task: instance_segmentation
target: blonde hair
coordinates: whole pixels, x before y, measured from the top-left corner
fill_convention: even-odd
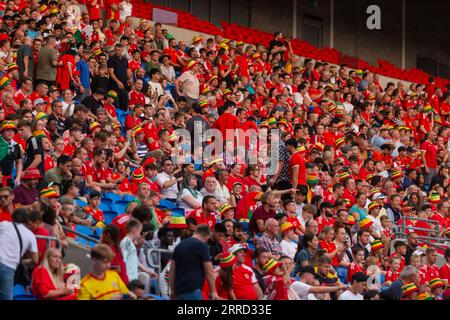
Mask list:
[[[56,288],[62,288],[65,286],[63,277],[64,275],[64,271],[63,264],[62,261],[60,265],[56,270],[56,272],[53,272],[51,268],[49,263],[49,259],[50,255],[58,253],[61,255],[61,251],[59,249],[55,248],[49,248],[51,249],[47,250],[41,263],[41,266],[47,270],[51,279],[53,282]]]

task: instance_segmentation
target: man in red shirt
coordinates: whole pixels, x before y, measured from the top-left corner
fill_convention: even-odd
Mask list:
[[[327,202],[323,202],[320,207],[322,212],[316,219],[316,220],[318,224],[318,232],[321,233],[324,227],[328,226],[332,227],[334,224],[336,219],[332,216],[334,216],[333,211],[333,206],[331,203]]]
[[[436,136],[437,136],[434,130],[430,130],[427,135],[427,139],[422,144],[420,148],[422,153],[422,161],[425,165],[425,170],[426,174],[425,179],[425,185],[430,186],[431,182],[433,178],[437,173],[437,147],[435,144]]]
[[[435,265],[437,258],[437,252],[436,248],[431,247],[426,249],[426,263],[421,267],[419,271],[420,279],[420,284],[422,285],[429,282],[430,280],[441,277],[440,276],[440,271],[436,264]]]
[[[244,182],[241,176],[242,165],[240,164],[235,163],[231,165],[231,169],[230,173],[228,177],[228,181],[227,185],[226,185],[229,190],[232,190],[233,189],[233,185],[237,182],[241,183],[242,186],[244,186]]]
[[[195,210],[191,212],[190,216],[196,220],[198,225],[205,224],[209,226],[211,230],[212,230],[217,221],[216,216],[218,205],[218,200],[213,196],[209,195],[204,197],[202,203],[202,207]]]
[[[291,159],[290,157],[289,165],[291,177],[291,183],[292,189],[296,189],[300,186],[307,186],[306,179],[306,166],[305,159],[297,149],[298,145],[298,141],[294,139],[288,139],[285,144],[291,154]]]
[[[8,221],[12,222],[12,217],[11,217],[13,210],[14,212],[13,197],[13,192],[11,188],[9,187],[4,187],[0,188],[0,222],[4,221]]]
[[[241,244],[237,243],[232,246],[228,251],[235,255],[237,259],[236,265],[233,271],[233,290],[237,300],[256,300],[261,299],[263,294],[261,289],[259,285],[254,272],[251,267],[245,264],[245,252],[247,248]]]
[[[87,186],[93,189],[99,190],[103,189],[108,190],[114,189],[117,185],[113,183],[107,183],[106,180],[111,177],[111,173],[103,166],[106,161],[106,156],[105,151],[99,148],[94,150],[94,157],[91,163],[86,166],[86,182]]]
[[[450,284],[450,248],[447,248],[445,252],[445,256],[446,262],[440,269],[440,277],[443,281],[447,281],[447,286],[449,286]]]
[[[232,101],[227,101],[223,106],[223,111],[219,118],[214,123],[212,128],[220,130],[222,134],[223,141],[227,140],[227,129],[234,133],[236,129],[240,128],[240,121],[236,116],[232,114],[233,111],[236,106]],[[220,109],[219,112],[220,115]]]
[[[446,200],[443,201],[437,204],[437,212],[432,215],[430,219],[439,222],[440,232],[441,233],[436,236],[445,236],[446,229],[447,230],[450,226],[450,216],[449,218],[450,212],[449,214],[450,206],[450,202]]]

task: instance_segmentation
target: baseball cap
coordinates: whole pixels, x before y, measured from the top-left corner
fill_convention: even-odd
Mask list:
[[[236,243],[238,244],[235,244],[231,247],[230,247],[228,251],[234,254],[238,251],[241,250],[242,250],[246,251],[247,249],[248,248],[241,244]]]
[[[373,200],[383,199],[385,199],[388,198],[384,195],[380,193],[376,193],[375,195],[374,193]]]
[[[38,105],[39,104],[45,104],[45,101],[41,98],[39,98],[34,101],[34,106]]]

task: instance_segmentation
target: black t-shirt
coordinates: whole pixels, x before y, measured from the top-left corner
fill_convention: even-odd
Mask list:
[[[9,144],[5,139],[5,142],[9,145],[7,154],[3,159],[1,163],[1,171],[3,176],[10,176],[12,173],[13,168],[16,160],[21,159],[22,154],[19,145],[19,144],[12,140]]]
[[[43,152],[41,139],[37,139],[34,137],[30,137],[27,141],[24,160],[23,163],[23,169],[24,171],[30,166],[34,159],[35,155],[41,155],[41,162],[38,167],[39,171],[43,177],[45,173],[44,170],[44,152]]]
[[[107,66],[108,68],[112,68],[114,69],[114,73],[118,80],[121,81],[124,86],[128,85],[127,84],[128,76],[127,77],[128,62],[126,58],[125,57],[121,57],[119,58],[115,55],[108,59]],[[110,87],[116,88],[118,87],[116,82],[111,78],[110,81]]]
[[[209,238],[207,245],[208,243],[209,248],[213,263],[215,266],[219,265],[219,261],[214,259],[214,257],[223,252],[222,246],[219,242],[215,242],[210,239]]]
[[[86,107],[90,109],[92,113],[96,115],[97,110],[103,106],[102,102],[97,100],[91,95],[81,101],[81,104],[85,105]]]
[[[269,46],[269,52],[271,52],[274,47],[277,46],[277,47],[281,47],[285,44],[282,42],[274,39],[270,41]]]
[[[203,264],[205,262],[211,261],[211,258],[208,245],[197,239],[192,237],[184,240],[176,246],[173,255],[173,259],[175,263],[175,294],[180,295],[190,293],[202,288],[204,283],[205,275]]]

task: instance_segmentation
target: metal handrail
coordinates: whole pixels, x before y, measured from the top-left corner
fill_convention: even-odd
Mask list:
[[[66,226],[62,226],[62,227],[66,234],[69,232],[74,234],[82,238],[91,242],[93,242],[97,244],[101,242],[99,240],[85,235]]]
[[[38,239],[41,239],[46,240],[46,244],[47,250],[51,248],[51,242],[54,241],[56,242],[58,250],[59,249],[61,248],[61,241],[57,237],[47,236],[36,235],[34,236]]]
[[[162,272],[163,269],[161,265],[161,253],[173,253],[173,250],[162,249],[154,248],[150,248],[147,253],[147,260],[150,267],[153,268],[158,275]],[[160,290],[160,286],[158,285],[155,289],[157,295],[161,294]],[[153,258],[154,260],[156,254],[156,258],[157,264],[155,264]]]

